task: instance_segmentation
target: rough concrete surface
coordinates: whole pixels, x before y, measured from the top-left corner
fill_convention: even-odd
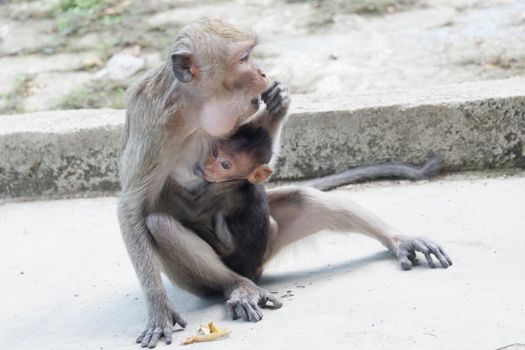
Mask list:
[[[317,239],[317,249],[301,244],[270,266],[261,284],[282,298],[284,305],[281,310],[265,312],[263,321],[255,324],[229,320],[221,298],[202,299],[167,284],[169,297],[189,323],[186,331],[174,333],[175,343],[169,348],[178,348],[182,339],[195,333],[200,324],[210,321],[232,329],[229,339],[191,347],[213,349],[497,349],[514,343],[525,343],[525,305],[523,299],[525,292],[524,225],[525,173],[518,177],[473,179],[457,178],[418,183],[382,183],[352,187],[333,193],[365,206],[407,234],[428,236],[443,245],[452,257],[455,265],[446,270],[419,266],[408,272],[403,271],[379,243],[361,236],[324,234]],[[2,278],[0,293],[0,337],[3,349],[139,349],[133,342],[145,323],[145,304],[137,281],[121,240],[115,212],[116,198],[95,198],[89,199],[4,203],[0,208],[0,271]]]
[[[51,195],[74,193],[90,190],[113,191],[117,190],[117,154],[120,143],[120,134],[124,117],[124,111],[102,110],[80,110],[71,112],[61,111],[34,113],[21,118],[17,115],[5,116],[0,117],[0,197],[11,197],[19,195],[31,196],[36,194]]]
[[[350,95],[346,98],[318,101],[298,98],[293,103],[292,114],[283,134],[283,148],[274,179],[296,179],[327,174],[364,164],[393,160],[420,162],[432,151],[443,157],[447,170],[477,169],[525,166],[524,148],[525,142],[525,79],[510,79],[499,81],[468,83],[408,91],[396,91],[382,94]],[[0,198],[47,195],[64,195],[86,191],[114,191],[118,189],[117,170],[117,157],[124,114],[123,110],[77,110],[20,115],[0,116]]]

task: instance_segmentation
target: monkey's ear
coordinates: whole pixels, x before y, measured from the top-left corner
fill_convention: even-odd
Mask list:
[[[273,170],[267,165],[260,165],[250,173],[247,179],[247,180],[253,184],[260,184],[267,180],[269,176],[273,173]]]
[[[172,68],[175,76],[179,81],[187,83],[192,81],[196,77],[198,73],[198,69],[193,56],[190,52],[185,52],[183,53],[176,53],[171,55]]]

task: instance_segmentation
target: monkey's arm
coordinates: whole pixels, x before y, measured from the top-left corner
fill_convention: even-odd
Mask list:
[[[223,211],[220,211],[215,214],[214,219],[214,227],[215,235],[220,242],[222,253],[219,254],[223,256],[230,254],[235,248],[235,245],[233,239],[233,237],[228,227]]]
[[[266,91],[262,93],[261,98],[267,107],[253,122],[257,125],[264,127],[270,134],[273,140],[277,140],[281,130],[282,125],[286,120],[290,104],[290,99],[287,87],[275,80],[270,87]],[[278,143],[274,141],[274,145]]]
[[[171,343],[172,335],[172,328],[177,324],[185,327],[186,323],[174,310],[169,302],[161,279],[159,263],[152,236],[146,225],[146,214],[154,208],[150,198],[157,196],[162,187],[167,172],[162,167],[158,159],[167,158],[168,148],[163,144],[167,137],[163,120],[155,120],[144,108],[148,110],[153,108],[147,104],[139,106],[133,101],[128,108],[123,149],[121,154],[119,172],[122,189],[118,204],[118,217],[122,235],[124,242],[145,296],[148,312],[148,323],[146,328],[136,341],[145,346],[154,347],[159,338],[164,336],[166,343]],[[143,136],[149,133],[149,137]]]
[[[189,228],[193,231],[216,251],[219,256],[223,257],[231,253],[235,249],[232,236],[228,228],[223,215],[222,212],[218,212],[212,217],[213,222],[205,223],[206,220],[201,220],[185,224],[185,226]]]

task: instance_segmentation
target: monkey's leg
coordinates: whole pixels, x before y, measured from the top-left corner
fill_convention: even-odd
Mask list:
[[[261,307],[272,308],[279,308],[282,304],[271,293],[257,286],[251,281],[226,267],[212,248],[203,240],[194,233],[187,229],[172,217],[166,214],[157,213],[148,215],[147,220],[147,225],[153,236],[161,259],[164,271],[169,278],[180,286],[193,292],[200,293],[214,291],[223,293],[227,299],[227,305],[234,319],[241,318],[247,321],[259,321],[262,317]]]
[[[386,247],[396,256],[404,270],[409,270],[417,261],[416,252],[424,253],[429,267],[435,267],[432,255],[436,257],[442,267],[446,268],[452,264],[450,259],[440,246],[427,239],[398,236],[391,234],[393,230],[372,214],[347,200],[343,199],[335,193],[328,193],[306,187],[282,187],[268,190],[269,203],[272,217],[278,222],[278,233],[271,245],[271,253],[272,257],[284,247],[294,242],[323,230],[350,231],[364,234],[376,239]]]

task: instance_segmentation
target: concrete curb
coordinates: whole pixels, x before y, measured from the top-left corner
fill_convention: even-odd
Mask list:
[[[453,171],[494,168],[525,167],[525,79],[506,80],[459,84],[412,91],[401,91],[370,95],[351,95],[345,100],[308,101],[299,97],[294,99],[291,118],[284,131],[282,153],[274,179],[295,179],[322,175],[364,164],[393,160],[419,162],[432,151],[443,157],[446,169]],[[71,111],[55,111],[17,115],[0,116],[0,198],[70,195],[85,191],[118,191],[117,160],[121,131],[125,113],[121,110],[75,110]]]

